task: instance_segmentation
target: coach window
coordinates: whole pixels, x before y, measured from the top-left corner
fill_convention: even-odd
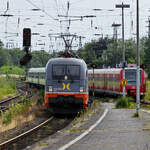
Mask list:
[[[34,78],[34,73],[32,73],[32,78]]]
[[[45,73],[42,73],[42,77],[44,80],[45,76]]]
[[[32,73],[33,79],[34,77],[34,73]]]
[[[39,78],[43,79],[43,73],[39,73]]]
[[[91,78],[91,74],[89,74],[88,79],[90,82]]]
[[[31,73],[28,73],[28,76],[31,77]]]
[[[40,73],[38,74],[39,78],[42,78],[42,73]]]

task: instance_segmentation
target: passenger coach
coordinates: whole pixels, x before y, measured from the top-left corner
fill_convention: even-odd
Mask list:
[[[45,85],[45,68],[30,68],[28,71],[27,82],[30,88],[31,87],[36,87],[34,86],[39,87],[44,87]]]
[[[123,86],[121,83],[121,82],[123,79],[123,69],[121,68],[115,68],[113,69],[94,69],[94,76],[93,74],[93,70],[89,70],[88,72],[89,84],[89,90],[92,91],[93,89],[98,92],[108,93],[112,94],[123,95]],[[136,68],[132,68],[132,67],[130,68],[125,68],[125,78],[127,81],[127,83],[125,87],[126,95],[135,96],[136,94]],[[143,69],[140,69],[140,94],[142,98],[145,95],[146,91],[146,74]]]

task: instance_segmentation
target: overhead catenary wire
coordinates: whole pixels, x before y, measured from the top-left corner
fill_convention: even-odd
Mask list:
[[[59,13],[59,9],[58,11],[59,7],[58,9],[58,4],[57,0],[54,0],[56,4],[57,16]]]
[[[60,23],[60,19],[59,17],[58,23],[53,21],[53,19],[49,21],[49,17],[42,12],[43,11],[45,11],[53,17],[57,19],[57,14],[64,14],[65,16],[66,8],[63,7],[66,5],[66,0],[55,0],[51,1],[51,5],[48,0],[28,0],[31,2],[37,6],[37,7],[34,6],[30,3],[28,7],[16,8],[12,11],[13,5],[12,4],[10,10],[9,8],[9,13],[11,13],[15,16],[11,18],[9,18],[7,29],[8,34],[12,29],[14,33],[16,30],[15,26],[18,26],[18,18],[20,17],[21,22],[20,22],[19,26],[20,30],[18,29],[21,33],[21,31],[24,26],[33,27],[33,31],[37,30],[41,32],[48,33],[52,31],[49,31],[49,28],[53,29],[53,32],[58,32],[60,28],[60,24],[61,24],[62,32],[65,27],[65,23]],[[104,11],[99,13],[101,14],[96,13],[97,18],[93,18],[93,32],[95,33],[96,32],[109,34],[113,31],[109,25],[111,23],[113,23],[109,20],[118,20],[118,23],[120,23],[119,13],[116,9],[115,12],[110,12],[106,13],[106,6],[105,8],[101,5],[104,9]],[[84,0],[69,0],[72,7],[71,8],[70,15],[88,15],[85,13],[89,12],[92,12],[92,8],[89,7],[91,6],[85,5],[84,6],[81,4],[88,3]],[[88,35],[86,32],[90,32],[89,36],[92,36],[90,25],[90,20],[83,20],[85,21],[72,23],[71,26],[70,31],[81,35]],[[141,22],[145,21],[146,18],[147,20],[147,16],[144,12],[145,10],[145,4],[149,3],[145,1],[145,3],[140,9],[141,12],[140,19]],[[1,17],[2,24],[0,25],[3,30],[4,32],[5,30],[4,26],[5,26],[4,22],[6,18]],[[42,10],[38,12],[32,12],[32,9],[29,8],[37,8],[38,7],[42,8],[40,9]],[[126,17],[128,21],[130,20],[130,15],[131,17],[130,11],[126,13]],[[38,22],[39,19],[44,25],[45,26],[37,26]],[[141,36],[145,34],[143,33],[146,29],[145,28],[141,28]],[[30,17],[31,19],[32,20],[27,20],[23,19],[26,17]],[[20,0],[12,0],[17,2],[13,3],[18,6],[17,1],[19,1]],[[135,14],[135,10],[132,15],[134,21]],[[5,9],[4,8],[4,7],[0,10],[7,10],[5,5]],[[129,29],[129,23],[125,27]],[[33,36],[33,42],[37,36]],[[44,16],[44,18],[38,18],[42,15]],[[18,12],[18,8],[20,9],[20,15]],[[128,38],[129,31],[127,31],[128,33],[126,34]],[[98,27],[98,29],[95,29],[94,27]],[[4,14],[4,11],[0,11],[0,13],[3,12]],[[6,3],[8,0],[4,2]],[[53,12],[55,13],[53,16]],[[107,20],[104,18],[108,18]],[[0,32],[3,34],[5,33]],[[134,1],[136,0],[131,0]],[[94,5],[97,6],[99,5]],[[147,10],[148,12],[148,7]]]
[[[41,11],[43,12],[48,16],[55,21],[59,21],[57,20],[59,19],[55,18],[48,13],[44,10]],[[36,8],[41,10],[42,9],[35,4],[29,0],[24,0],[26,1]]]

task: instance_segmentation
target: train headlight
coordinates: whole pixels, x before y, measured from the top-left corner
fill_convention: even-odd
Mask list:
[[[49,92],[52,92],[53,91],[52,86],[49,86]]]
[[[83,92],[84,91],[82,86],[81,88],[80,86],[80,92]]]

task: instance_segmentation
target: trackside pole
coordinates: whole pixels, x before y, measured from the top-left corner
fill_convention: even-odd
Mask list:
[[[92,94],[94,98],[95,94],[95,90],[94,79],[95,81],[94,76],[94,66],[93,68],[93,85]]]
[[[122,46],[123,56],[122,54],[123,60],[123,80],[125,80],[125,45],[124,32],[124,8],[130,8],[130,5],[126,4],[125,4],[122,2],[123,3],[118,5],[117,3],[116,8],[121,8],[122,10]],[[123,86],[123,96],[124,98],[126,94],[125,91],[125,86]]]
[[[25,86],[26,96],[28,95],[28,85],[27,81],[28,73],[28,65],[26,65],[25,68],[26,75],[25,80],[26,84],[25,82]]]
[[[136,90],[136,108],[137,114],[139,114],[140,104],[140,68],[141,67],[137,66],[137,75],[136,82],[137,80],[136,87],[137,87]]]
[[[139,115],[140,103],[140,57],[139,42],[139,0],[137,0],[137,43],[136,47],[137,51],[137,71],[136,86],[136,109],[137,115]]]

